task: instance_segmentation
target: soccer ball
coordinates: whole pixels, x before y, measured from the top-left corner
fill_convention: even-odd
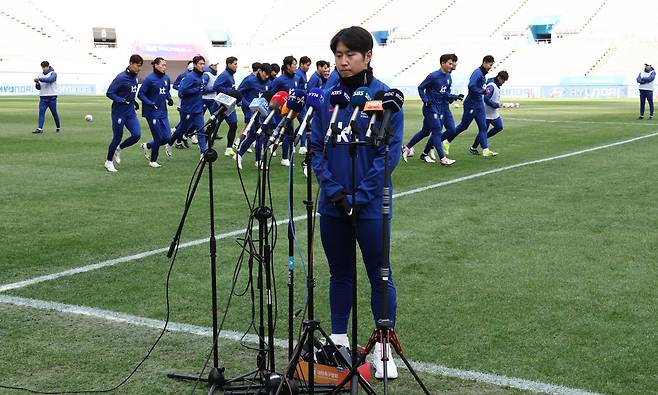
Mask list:
[[[93,120],[93,116],[91,114],[87,114],[86,116],[85,114],[84,120],[88,122],[92,122]]]

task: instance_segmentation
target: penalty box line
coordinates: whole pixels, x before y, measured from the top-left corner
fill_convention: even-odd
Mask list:
[[[610,148],[658,136],[658,131],[648,134],[612,143],[573,152],[525,162],[484,171],[446,181],[425,186],[394,194],[393,199],[415,194],[434,189],[514,169],[571,157],[587,153]],[[0,293],[23,288],[43,282],[109,267],[166,252],[169,248],[162,248],[154,250],[109,260],[94,264],[74,268],[52,274],[40,276],[34,278],[0,286]],[[215,238],[219,240],[244,234],[247,228],[221,234]],[[208,242],[208,237],[180,244],[179,248],[184,248],[201,244]],[[293,218],[294,222],[304,221],[307,215],[301,215]],[[287,223],[288,218],[276,222],[278,226]]]

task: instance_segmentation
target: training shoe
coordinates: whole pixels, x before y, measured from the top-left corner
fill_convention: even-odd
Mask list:
[[[149,162],[149,166],[153,168],[158,168],[162,166],[159,163],[155,162]]]
[[[109,172],[116,172],[118,171],[115,167],[112,161],[108,161],[106,160],[104,164],[105,169]]]
[[[198,144],[198,138],[195,133],[191,136],[191,140],[192,144]]]
[[[172,149],[171,145],[167,144],[165,146],[165,152],[168,157],[172,157],[173,155]]]
[[[434,161],[428,154],[422,153],[420,157],[420,161],[421,160],[427,163],[435,163],[435,159]]]
[[[375,369],[375,378],[379,379],[383,379],[384,375],[384,363],[382,360],[383,355],[382,350],[382,343],[377,342],[375,345],[374,350],[372,357],[374,359]],[[385,348],[386,348],[386,354],[387,360],[386,364],[387,370],[387,379],[396,379],[398,376],[398,372],[397,367],[394,360],[393,360],[390,348],[390,344],[387,344]]]
[[[443,140],[442,143],[442,145],[444,152],[445,155],[449,155],[449,152],[450,142],[446,141],[448,140]]]
[[[41,134],[43,133],[43,129],[37,128],[31,133],[36,134]]]
[[[498,153],[491,150],[491,149],[485,148],[487,149],[483,149],[482,154],[483,157],[494,157],[499,154]]]
[[[453,160],[446,157],[445,157],[440,160],[440,165],[445,166],[449,166],[455,163],[456,161],[457,160]]]
[[[61,130],[61,128],[57,127],[56,129],[56,133],[59,133]]]
[[[280,163],[281,163],[282,166],[290,167],[291,163],[290,164],[290,160],[286,159],[282,159]]]
[[[435,148],[432,148],[429,153],[430,158],[434,160],[436,160],[437,159],[436,150]]]
[[[645,119],[644,118],[642,115],[637,118],[639,120]]]
[[[251,148],[255,148],[255,141],[247,150],[247,152],[252,153],[253,153],[253,149]]]
[[[178,149],[184,149],[186,148],[182,142],[176,142],[175,144],[175,148]]]
[[[228,157],[232,157],[236,154],[235,153],[231,147],[227,147],[224,153],[224,156]]]
[[[650,115],[649,118],[649,120],[652,120],[653,119],[653,115]]]
[[[151,150],[148,147],[147,143],[142,143],[141,146],[142,150],[143,148],[145,158],[150,161],[151,154]]]
[[[236,162],[237,163],[237,167],[241,170],[242,170],[242,156],[238,155],[240,154],[235,154],[233,158]]]
[[[402,149],[402,157],[405,163],[406,162],[408,161],[408,155],[411,150],[406,146],[403,146]]]
[[[187,137],[185,136],[183,136],[182,141],[183,146],[184,144],[184,148],[188,148],[190,147],[188,141]]]
[[[477,148],[469,147],[469,153],[471,153],[473,155],[480,155],[480,153]]]
[[[413,146],[410,150],[409,154],[408,152],[408,157],[410,158],[415,156],[415,151]]]
[[[306,147],[304,146],[299,148],[299,154],[301,155],[305,155],[308,151]]]
[[[114,154],[113,158],[114,159],[112,160],[118,164],[122,163],[121,162],[120,154],[121,152],[121,148],[119,147],[117,147]]]

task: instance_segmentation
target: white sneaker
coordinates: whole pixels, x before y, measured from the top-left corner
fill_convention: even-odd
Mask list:
[[[118,164],[122,163],[121,162],[120,153],[121,152],[121,148],[119,147],[116,148],[113,158],[114,159],[112,160]]]
[[[305,155],[308,151],[306,147],[304,146],[299,148],[299,154],[301,155]]]
[[[440,160],[440,165],[447,166],[449,166],[455,163],[456,161],[457,160],[453,160],[446,157],[445,157]]]
[[[148,147],[147,143],[142,143],[141,146],[142,150],[143,148],[145,158],[150,161],[151,154],[151,150]]]
[[[155,162],[149,162],[149,166],[153,168],[158,168],[162,166],[159,163]]]
[[[167,156],[171,158],[173,156],[172,147],[171,145],[167,144],[165,146],[165,151]]]
[[[408,152],[408,157],[412,157],[415,156],[415,151],[413,146],[410,150],[409,154]]]
[[[435,148],[432,148],[429,153],[430,158],[434,160],[436,160],[437,159],[436,150]]]
[[[286,159],[282,159],[280,163],[281,163],[282,166],[290,167],[291,163],[290,164],[290,160]]]
[[[236,159],[237,166],[241,171],[242,169],[242,157],[238,154],[237,154],[233,157],[235,161]]]
[[[191,142],[194,144],[198,144],[198,137],[194,133],[191,137]]]
[[[427,163],[435,163],[435,159],[434,161],[429,155],[423,153],[422,155],[421,153],[420,160],[421,160]]]
[[[407,146],[403,146],[402,149],[402,158],[406,164],[407,160],[408,162],[408,157],[411,150]]]
[[[112,161],[108,161],[106,160],[104,164],[105,169],[109,172],[116,172],[118,171],[115,167]]]
[[[384,367],[382,359],[381,361],[383,355],[382,350],[382,343],[377,342],[375,345],[374,350],[372,357],[374,359],[375,369],[375,378],[379,379],[383,379],[384,375]],[[388,379],[396,379],[398,375],[397,367],[392,357],[390,349],[391,345],[387,343],[386,348],[386,355],[388,359],[386,367],[387,367],[387,375]]]

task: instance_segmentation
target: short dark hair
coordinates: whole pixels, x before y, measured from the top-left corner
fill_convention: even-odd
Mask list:
[[[160,57],[156,57],[151,63],[151,65],[159,65],[163,60],[164,62],[164,58]]]
[[[271,67],[269,63],[259,63],[259,65],[258,69],[265,72],[269,75],[271,71]]]
[[[142,65],[143,63],[143,59],[141,55],[137,54],[134,54],[130,56],[129,62],[132,64],[138,64]]]
[[[41,63],[41,67],[49,67],[50,65],[48,61],[42,61]]]
[[[255,63],[252,63],[252,71],[254,72],[260,69],[261,63],[257,62],[253,62]]]
[[[328,67],[330,66],[329,62],[322,60],[320,60],[316,62],[316,67],[319,68],[326,66]]]
[[[493,63],[494,61],[494,57],[491,55],[487,55],[483,57],[482,63]]]
[[[307,56],[302,56],[299,61],[300,64],[310,64],[312,63],[311,59]]]
[[[507,81],[509,78],[508,72],[504,70],[502,70],[497,74],[497,78],[498,77],[504,81]]]
[[[205,58],[201,55],[197,55],[193,57],[192,62],[195,65],[202,60],[205,62]]]
[[[227,67],[228,65],[233,63],[237,61],[238,60],[237,58],[233,56],[230,56],[226,58],[226,63]]]
[[[449,54],[449,55],[453,61],[453,62],[457,62],[458,60],[458,58],[456,54],[452,53],[453,54]]]
[[[292,65],[292,63],[297,61],[297,60],[294,56],[290,55],[289,55],[285,57],[284,58],[282,62],[283,66],[288,66]]]
[[[454,61],[451,54],[444,54],[440,56],[440,64],[443,64],[450,60],[452,60]]]
[[[187,63],[188,67],[190,63],[191,64],[194,62],[191,60],[190,59]]]
[[[270,72],[276,72],[278,74],[280,71],[280,66],[276,63],[271,63],[270,68],[271,68]]]
[[[349,49],[360,53],[365,56],[367,52],[372,50],[373,46],[373,41],[372,36],[368,31],[361,27],[357,26],[350,26],[352,27],[342,29],[336,33],[330,42],[330,47],[333,53],[335,54],[338,43],[341,42]]]

